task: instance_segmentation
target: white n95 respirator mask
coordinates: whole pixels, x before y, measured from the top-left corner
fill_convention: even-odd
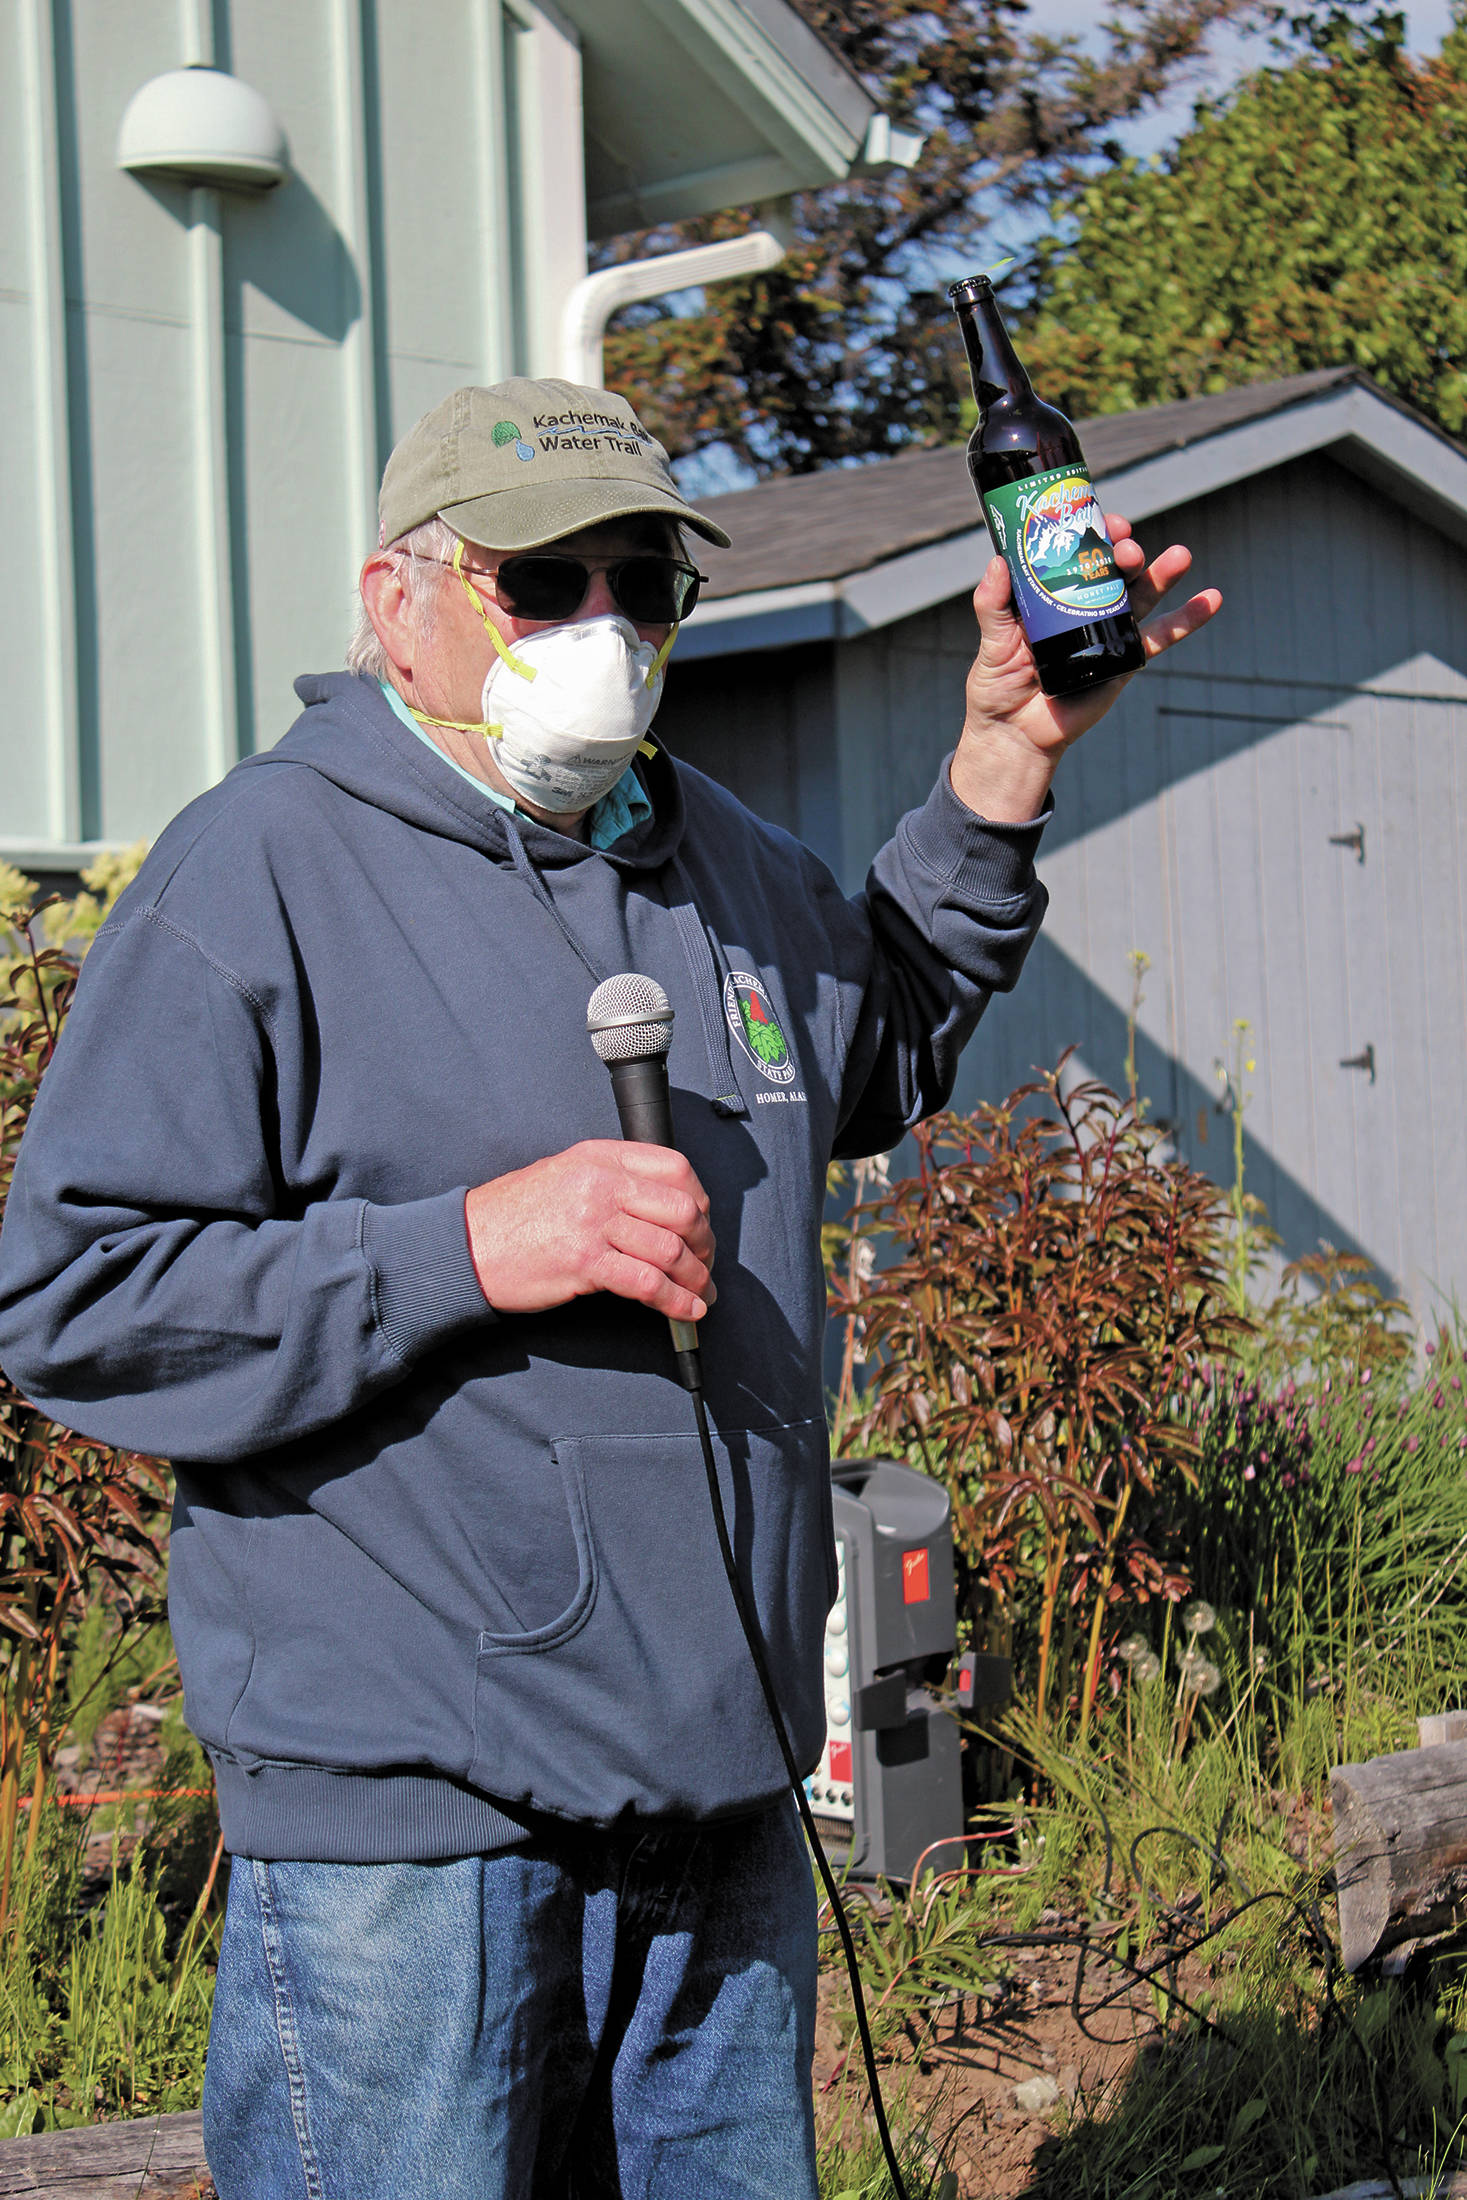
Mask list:
[[[482,687],[481,709],[495,764],[517,795],[552,812],[584,811],[614,788],[643,742],[663,693],[665,663],[672,637],[660,652],[640,639],[625,617],[604,615],[547,628],[510,646],[489,622],[497,656]]]
[[[625,616],[604,615],[555,625],[521,640],[511,650],[461,567],[462,543],[456,548],[452,566],[487,630],[496,654],[482,690],[480,723],[452,722],[461,730],[482,733],[490,742],[494,760],[507,784],[522,798],[553,813],[585,812],[615,787],[644,740],[663,693],[665,664],[678,631],[675,625],[660,651],[641,639]]]

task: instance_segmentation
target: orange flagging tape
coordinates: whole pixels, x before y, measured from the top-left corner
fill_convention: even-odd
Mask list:
[[[47,1796],[42,1799],[63,1806],[87,1806],[161,1799],[200,1799],[214,1796],[213,1787],[204,1789],[194,1788],[100,1791],[89,1793],[63,1793]],[[30,1808],[32,1797],[20,1798],[20,1809]]]

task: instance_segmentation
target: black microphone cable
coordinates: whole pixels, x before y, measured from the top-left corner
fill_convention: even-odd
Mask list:
[[[711,1440],[700,1379],[696,1386],[681,1374],[692,1401],[720,1553],[737,1612],[809,1844],[820,1873],[840,1938],[850,1981],[874,2120],[897,2200],[910,2200],[889,2130],[870,2031],[853,1937],[832,1871],[813,1820],[803,1782],[796,1765],[754,1614],[750,1611],[732,1549]]]
[[[851,1927],[809,1806],[769,1667],[758,1622],[747,1598],[731,1542],[707,1417],[696,1324],[669,1319],[679,1378],[692,1403],[720,1555],[737,1614],[812,1855],[820,1873],[842,1945],[877,2133],[897,2200],[911,2200],[888,2126]],[[673,1011],[662,986],[640,974],[626,972],[603,982],[591,995],[586,1019],[594,1048],[611,1073],[623,1137],[674,1148],[665,1057],[670,1047]]]

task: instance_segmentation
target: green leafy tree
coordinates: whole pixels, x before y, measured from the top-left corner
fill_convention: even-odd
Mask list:
[[[950,439],[968,384],[945,295],[947,281],[1003,256],[991,226],[1017,208],[1043,203],[1105,157],[1113,130],[1154,106],[1197,60],[1216,25],[1257,19],[1262,0],[1113,0],[1089,45],[1033,30],[1027,0],[794,0],[802,15],[843,56],[895,123],[926,133],[917,166],[802,195],[794,202],[795,244],[782,266],[753,280],[626,309],[607,341],[607,372],[677,457],[720,446],[755,471],[808,471],[838,461],[889,454],[909,443]],[[608,263],[744,232],[750,209],[621,237],[604,255]]]
[[[1071,187],[1058,204],[1074,220],[1040,246],[1036,306],[1023,339],[1025,361],[1047,398],[1081,416],[1178,399],[1326,366],[1352,363],[1457,434],[1467,419],[1467,9],[1460,0],[1439,55],[1421,61],[1405,52],[1403,16],[1334,7],[1292,25],[1300,45],[1290,63],[1247,77],[1225,100],[1199,108],[1193,128],[1155,166],[1122,159],[1102,176]]]

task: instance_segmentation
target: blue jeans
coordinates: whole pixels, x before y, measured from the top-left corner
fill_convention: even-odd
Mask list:
[[[816,2200],[811,2082],[817,1950],[814,1883],[792,1802],[749,1820],[637,1833],[567,1832],[514,1851],[441,1863],[354,1865],[234,1860],[204,2088],[204,2144],[221,2200]]]

